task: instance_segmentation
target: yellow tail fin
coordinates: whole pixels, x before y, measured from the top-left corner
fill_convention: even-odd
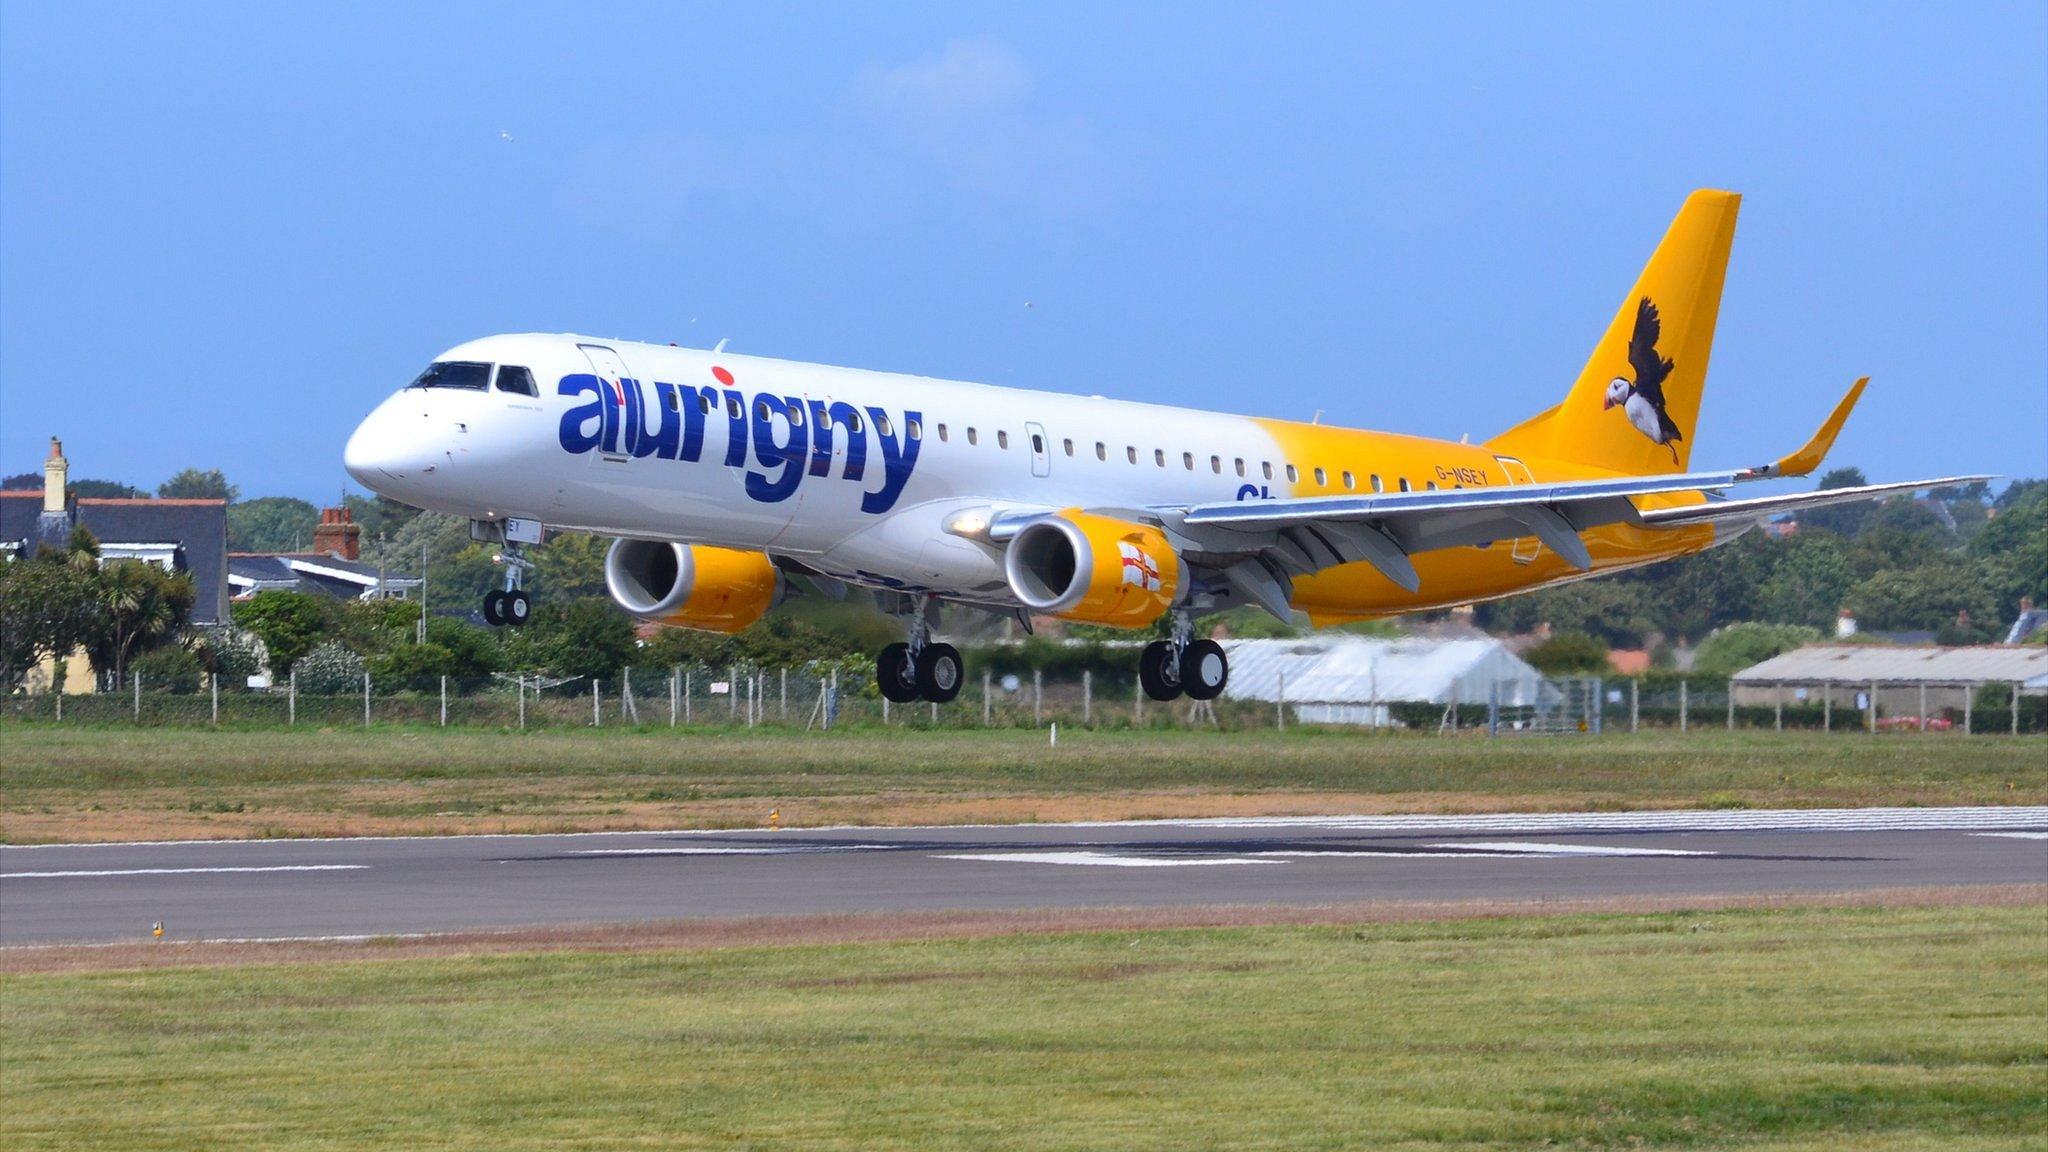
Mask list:
[[[1736,193],[1700,189],[1689,196],[1562,403],[1494,438],[1488,446],[1506,455],[1583,464],[1630,475],[1684,472],[1689,458],[1740,200]]]

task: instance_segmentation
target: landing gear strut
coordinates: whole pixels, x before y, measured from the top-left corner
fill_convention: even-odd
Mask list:
[[[531,616],[531,597],[522,588],[524,572],[533,567],[533,563],[525,558],[521,543],[507,541],[495,559],[506,565],[505,589],[488,592],[483,599],[482,613],[486,622],[493,626],[524,626]]]
[[[877,685],[886,699],[896,703],[909,703],[921,699],[937,703],[949,702],[957,697],[964,683],[963,666],[959,652],[954,646],[930,639],[930,614],[936,599],[927,593],[911,597],[908,641],[886,645],[877,658]]]
[[[1171,638],[1147,644],[1140,654],[1139,668],[1141,684],[1146,694],[1154,700],[1170,701],[1184,694],[1197,701],[1212,700],[1221,694],[1227,684],[1229,672],[1227,656],[1219,644],[1207,638],[1194,638],[1192,616],[1184,610],[1174,613]]]

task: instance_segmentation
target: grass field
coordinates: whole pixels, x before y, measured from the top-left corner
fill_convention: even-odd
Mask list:
[[[13,843],[83,840],[756,826],[777,808],[784,824],[883,824],[1390,811],[1448,812],[1606,808],[2048,803],[2048,738],[1713,732],[1502,739],[1332,732],[1064,731],[1056,749],[1042,732],[1009,729],[957,732],[871,730],[810,735],[768,731],[507,733],[433,729],[222,731],[9,725],[0,735],[0,838]]]
[[[0,975],[0,1143],[10,1148],[416,1147],[1193,1148],[1510,1147],[2039,1148],[2048,1114],[2048,910],[2037,902],[2001,907],[1820,908],[1086,933],[768,948],[551,953]]]

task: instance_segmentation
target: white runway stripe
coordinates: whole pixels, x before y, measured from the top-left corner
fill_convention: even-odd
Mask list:
[[[936,859],[1141,868],[1230,865],[1235,864],[1269,864],[1281,862],[1240,857],[1194,858],[1134,857],[1087,851],[1047,851],[1043,852],[1014,852],[937,855]]]
[[[2048,840],[2048,831],[2013,831],[2011,832],[1985,832],[1972,834],[1978,836],[2033,840]]]
[[[749,846],[703,846],[577,850],[570,855],[592,857],[696,856],[701,855],[759,855],[806,854],[881,850],[890,847],[886,845],[856,844],[852,845],[794,845],[783,847]]]
[[[1611,846],[1595,846],[1515,841],[1440,843],[1429,847],[1441,849],[1463,849],[1469,852],[1508,855],[1635,857],[1695,857],[1717,855],[1712,851]]]
[[[309,864],[304,865],[191,867],[19,872],[6,872],[3,877],[8,880],[35,878],[79,878],[212,873],[259,873],[364,870],[371,866],[363,864]]]

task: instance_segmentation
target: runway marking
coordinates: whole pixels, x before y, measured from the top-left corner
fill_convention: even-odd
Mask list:
[[[1242,857],[1177,858],[1122,856],[1090,851],[1046,851],[1042,852],[1009,852],[935,855],[935,859],[976,861],[1015,862],[1066,865],[1126,867],[1138,868],[1229,865],[1236,864],[1271,864],[1282,862]]]
[[[893,846],[869,844],[847,845],[794,845],[782,847],[744,846],[705,846],[576,850],[569,855],[593,857],[686,856],[709,855],[762,855],[826,853],[885,850]]]
[[[24,872],[4,872],[4,878],[9,880],[32,878],[80,878],[207,873],[254,873],[365,870],[372,866],[364,864],[309,864],[299,865],[154,868]]]
[[[1429,847],[1440,849],[1462,849],[1472,853],[1489,853],[1501,855],[1559,856],[1654,857],[1697,857],[1718,855],[1713,851],[1611,846],[1596,846],[1514,841],[1495,842],[1436,843]]]
[[[2012,831],[2010,832],[1989,832],[1973,833],[1973,835],[1985,837],[1995,837],[2030,840],[2048,840],[2048,831]]]

